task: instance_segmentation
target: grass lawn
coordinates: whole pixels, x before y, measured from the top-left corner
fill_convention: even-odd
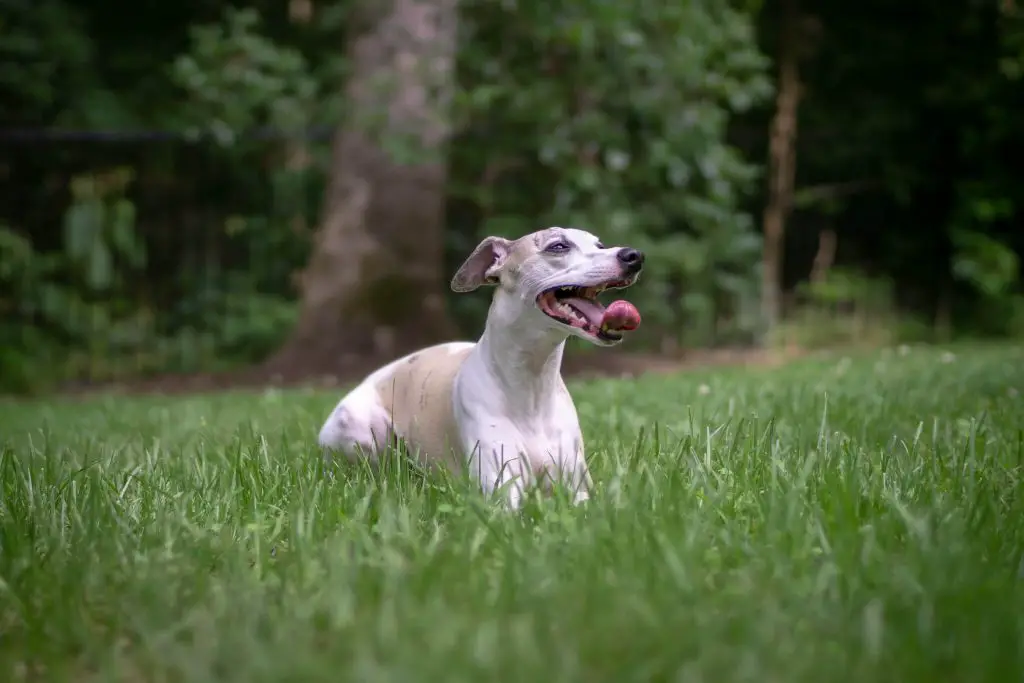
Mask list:
[[[1020,681],[1024,667],[1024,348],[984,348],[881,353],[854,359],[808,360],[780,369],[729,369],[628,381],[606,380],[572,384],[598,491],[587,506],[575,509],[564,499],[531,500],[521,516],[506,514],[462,481],[426,481],[399,463],[378,476],[351,468],[325,481],[314,436],[339,392],[291,391],[181,398],[123,398],[0,404],[0,680],[269,682],[673,682],[686,683]]]

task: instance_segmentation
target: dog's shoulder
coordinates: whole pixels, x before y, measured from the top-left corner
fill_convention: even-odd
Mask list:
[[[458,370],[476,344],[472,342],[449,342],[428,347],[409,354],[395,361],[376,372],[371,380],[381,398],[394,398],[405,399],[412,394],[416,396],[417,401],[429,396],[434,396],[449,390],[451,383]]]
[[[389,365],[373,380],[378,402],[389,414],[395,433],[406,440],[407,446],[427,461],[446,458],[453,444],[459,444],[453,413],[452,394],[454,380],[463,363],[474,347],[473,343],[457,342],[436,345],[408,355]]]

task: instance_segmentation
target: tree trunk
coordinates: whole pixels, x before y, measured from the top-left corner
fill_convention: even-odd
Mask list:
[[[799,69],[799,21],[797,0],[783,0],[778,58],[779,73],[777,86],[776,109],[771,126],[768,175],[769,183],[768,201],[763,216],[764,244],[763,250],[762,315],[768,330],[772,330],[781,318],[782,282],[785,225],[792,208],[796,161],[795,154],[799,100],[801,96]]]
[[[300,138],[287,143],[285,165],[289,172],[298,174],[307,172],[312,162],[308,147],[304,139]],[[289,20],[294,24],[303,25],[308,25],[313,17],[313,0],[289,0],[288,7]],[[308,227],[305,213],[300,211],[291,218],[291,228],[298,233],[306,233]]]
[[[452,98],[458,0],[363,0],[356,23],[364,29],[350,40],[348,81],[344,95],[345,118],[332,142],[332,165],[321,220],[307,267],[300,276],[301,298],[299,318],[290,338],[268,363],[269,371],[291,375],[344,373],[355,364],[394,356],[418,346],[447,339],[454,333],[444,306],[443,237],[446,174],[445,151],[451,128],[448,108]]]
[[[831,227],[826,227],[820,231],[818,248],[814,258],[809,278],[812,284],[821,284],[825,282],[829,271],[834,263],[837,247],[837,235],[835,229]]]

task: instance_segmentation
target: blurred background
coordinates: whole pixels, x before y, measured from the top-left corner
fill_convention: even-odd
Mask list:
[[[421,344],[479,335],[489,295],[451,295],[446,281],[480,238],[493,233],[513,238],[547,225],[578,226],[650,254],[642,284],[627,293],[644,314],[644,325],[619,352],[678,359],[698,349],[804,349],[1024,336],[1024,302],[1019,271],[1024,171],[1024,10],[1013,0],[875,2],[715,0],[285,0],[250,2],[128,0],[0,2],[0,392],[204,376],[272,382],[328,377],[343,380]]]

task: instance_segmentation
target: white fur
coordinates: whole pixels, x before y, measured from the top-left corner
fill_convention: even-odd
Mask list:
[[[394,361],[373,372],[339,402],[322,427],[318,440],[327,454],[337,449],[351,458],[365,456],[375,460],[393,432],[405,440],[411,454],[430,464],[444,463],[448,455],[436,446],[443,434],[458,435],[446,441],[455,454],[454,462],[466,468],[487,494],[507,485],[507,500],[512,508],[519,508],[526,487],[549,477],[573,488],[576,502],[587,500],[592,483],[585,459],[583,440],[576,409],[560,373],[565,343],[571,333],[601,345],[609,345],[551,319],[539,310],[535,301],[540,292],[557,285],[590,286],[625,276],[615,248],[603,248],[595,236],[581,230],[549,228],[511,242],[500,238],[485,239],[456,275],[452,288],[464,292],[478,287],[486,276],[500,279],[479,342],[454,342],[430,347]],[[422,414],[442,424],[421,425],[411,416],[393,414],[394,406],[413,411],[430,398],[450,396],[451,404]],[[565,254],[544,253],[545,246],[558,239],[571,241],[573,247]],[[414,396],[392,394],[390,407],[382,398],[382,393],[397,392],[399,386],[411,387]],[[416,362],[423,364],[415,383],[405,381]]]

